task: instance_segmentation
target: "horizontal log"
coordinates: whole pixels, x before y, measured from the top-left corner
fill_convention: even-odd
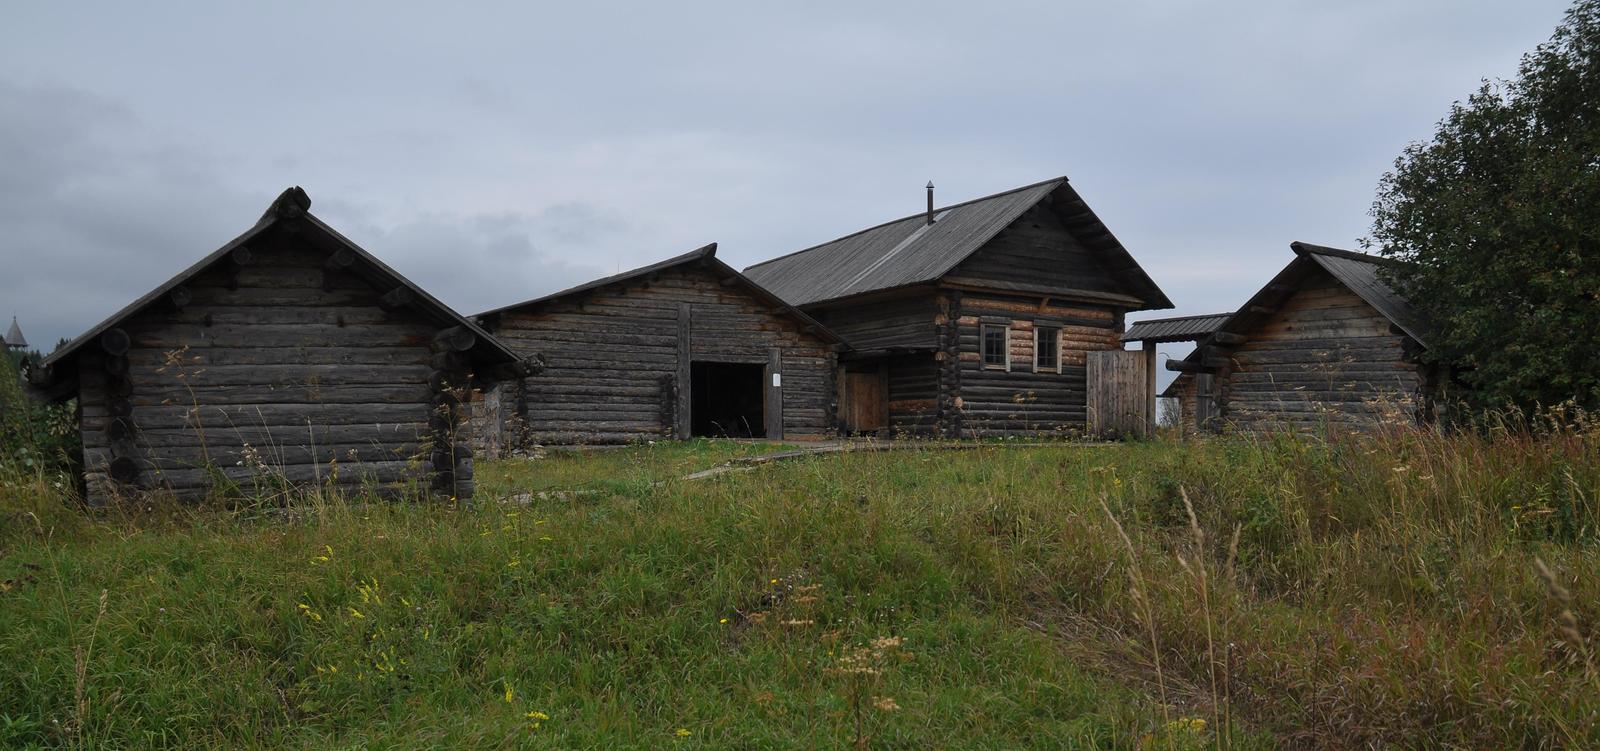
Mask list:
[[[424,405],[345,405],[318,404],[314,405],[236,405],[224,406],[204,405],[199,407],[169,406],[140,408],[136,419],[141,430],[193,427],[197,422],[209,429],[222,429],[239,426],[333,425],[413,423],[426,417],[429,409]],[[85,404],[84,419],[87,426],[96,418],[105,417],[102,410],[91,411]]]
[[[170,368],[164,372],[147,366],[132,376],[136,390],[141,394],[186,393],[189,388],[204,386],[316,386],[327,387],[351,385],[425,385],[433,370],[423,365],[265,364],[251,364],[183,366]]]
[[[426,347],[418,346],[385,348],[381,347],[361,348],[304,346],[300,347],[213,347],[191,348],[175,358],[181,362],[169,368],[174,372],[186,368],[223,365],[282,365],[286,364],[378,366],[391,365],[430,365],[430,356]],[[168,353],[153,349],[132,349],[127,360],[137,367],[166,368]]]
[[[196,404],[262,405],[267,404],[394,404],[426,405],[432,393],[427,384],[378,385],[318,385],[267,386],[247,385],[197,386],[187,389],[163,389],[156,393],[141,388],[130,400],[132,407],[172,406],[189,406]]]
[[[136,438],[136,446],[141,449],[209,446],[224,449],[248,444],[264,448],[282,445],[357,445],[383,449],[415,444],[432,435],[424,421],[397,423],[379,426],[363,424],[349,425],[225,426],[207,429],[204,433],[188,428],[168,428],[144,430]]]
[[[348,327],[326,324],[255,326],[242,324],[205,327],[139,324],[130,328],[135,347],[167,351],[188,347],[192,349],[203,347],[247,348],[256,347],[375,347],[384,348],[426,346],[429,336],[423,331],[399,325]]]

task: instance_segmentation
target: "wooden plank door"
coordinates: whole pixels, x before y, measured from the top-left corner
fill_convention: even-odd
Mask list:
[[[888,428],[888,405],[885,373],[881,372],[845,372],[841,381],[840,413],[843,431],[847,433],[871,432]]]
[[[1097,437],[1114,438],[1147,435],[1150,419],[1148,400],[1149,383],[1154,374],[1148,366],[1149,359],[1141,351],[1108,350],[1088,352],[1086,358],[1089,432]]]

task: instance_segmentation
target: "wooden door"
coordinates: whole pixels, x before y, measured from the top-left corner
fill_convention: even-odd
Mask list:
[[[1150,421],[1148,400],[1149,380],[1153,375],[1144,352],[1137,351],[1110,350],[1087,352],[1088,429],[1091,434],[1099,437],[1114,438],[1146,435]]]
[[[850,372],[846,371],[840,381],[841,389],[840,408],[842,428],[846,432],[867,432],[888,429],[887,379],[882,371],[864,372]]]

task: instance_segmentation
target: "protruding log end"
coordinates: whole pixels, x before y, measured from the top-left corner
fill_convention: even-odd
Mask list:
[[[238,266],[245,266],[250,264],[253,259],[253,251],[247,246],[239,246],[229,253],[229,258],[233,265]]]
[[[131,346],[131,337],[121,328],[112,328],[104,332],[100,339],[101,347],[106,353],[115,357],[126,356]]]
[[[116,482],[126,484],[132,483],[138,479],[141,469],[136,461],[127,457],[119,457],[111,461],[108,469],[109,476]]]
[[[355,253],[348,248],[342,247],[330,254],[325,262],[325,266],[328,270],[339,271],[347,270],[355,263],[356,257]]]
[[[454,326],[438,332],[434,337],[432,344],[435,351],[444,352],[448,351],[465,352],[471,349],[476,343],[476,334],[464,326]]]
[[[105,432],[109,440],[114,443],[128,440],[132,438],[136,430],[135,426],[132,420],[128,418],[113,418],[106,424]]]
[[[380,307],[387,311],[392,311],[407,306],[413,302],[414,296],[410,289],[402,286],[397,287],[382,295],[379,300]]]
[[[130,366],[128,359],[125,355],[105,357],[102,364],[105,372],[115,378],[125,378],[129,372]]]
[[[186,286],[181,285],[172,289],[168,294],[167,299],[172,308],[180,311],[190,305],[193,299],[193,292]]]
[[[311,205],[311,200],[306,192],[300,186],[294,186],[284,191],[274,203],[274,212],[278,219],[294,219],[303,216],[309,209]]]

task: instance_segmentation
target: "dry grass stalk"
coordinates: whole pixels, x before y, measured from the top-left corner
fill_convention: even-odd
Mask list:
[[[1161,662],[1161,655],[1151,603],[1146,595],[1146,586],[1136,550],[1128,534],[1109,508],[1105,493],[1100,493],[1099,503],[1126,548],[1129,558],[1128,574],[1131,586],[1130,594],[1137,608],[1136,612],[1146,629],[1157,683],[1159,701],[1165,726],[1170,725],[1171,721],[1167,688]],[[1172,747],[1172,739],[1168,736],[1168,746]]]

